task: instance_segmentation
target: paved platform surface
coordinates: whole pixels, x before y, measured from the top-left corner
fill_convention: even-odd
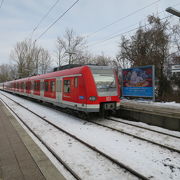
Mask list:
[[[14,117],[2,103],[0,100],[0,180],[42,180],[46,179],[53,180],[65,180],[65,179],[52,163],[26,132]]]

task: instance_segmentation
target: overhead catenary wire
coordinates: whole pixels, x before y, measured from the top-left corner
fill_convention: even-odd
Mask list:
[[[137,26],[140,27],[138,26],[139,23],[135,23],[135,24],[129,26],[124,28],[122,28],[118,31],[116,33],[111,34],[111,36],[115,35],[116,34],[122,31],[122,30],[125,30],[131,28],[131,27],[136,26],[136,28],[133,29],[134,30],[134,29],[138,29]],[[163,11],[159,12],[156,15],[158,15],[166,11],[163,10]],[[89,44],[91,46],[91,44],[96,44],[96,42],[93,43],[93,42]],[[144,18],[141,20],[142,21],[148,18],[147,17],[146,18]],[[127,33],[129,33],[129,30],[127,31]],[[143,27],[141,26],[141,27]],[[179,3],[180,4],[180,3]],[[167,13],[166,13],[167,14]],[[130,30],[131,31],[131,30]],[[126,31],[125,32],[126,32]]]
[[[119,33],[115,35],[111,36],[111,37],[101,41],[93,44],[88,47],[93,47],[97,45],[105,42],[120,36],[126,34],[135,30],[139,29],[139,27],[137,27],[132,29],[131,29],[122,33]],[[163,20],[173,16],[174,15],[170,15],[168,16],[167,16],[159,20]],[[142,26],[139,26],[142,28],[147,26],[151,24],[149,23],[147,24],[146,24]]]
[[[39,35],[37,39],[36,38],[35,42],[41,38],[48,30],[62,18],[65,14],[77,4],[80,0],[76,0],[69,8],[56,19],[53,23],[49,25],[45,31]]]
[[[127,15],[116,20],[111,23],[104,26],[92,33],[88,35],[87,34],[87,38],[88,38],[105,29],[119,22],[120,21],[125,19],[143,10],[155,4],[161,0],[157,0],[153,2],[154,3],[148,4],[149,5],[143,7],[143,8],[138,9],[132,12]]]
[[[116,37],[113,36],[119,36],[133,31],[138,29],[139,27],[138,25],[138,27],[131,29],[122,33],[118,33],[117,35],[113,34],[112,35],[110,38],[106,38],[106,39],[99,42],[94,42],[93,44],[93,42],[88,45],[90,47],[97,46],[95,45],[100,44],[107,41],[112,39]],[[132,25],[131,25],[126,28],[121,29],[121,30],[129,28],[133,26],[135,26],[135,24],[134,24]],[[171,6],[176,6],[180,5],[180,3],[178,3]],[[159,14],[160,14],[167,11],[164,10],[158,13]],[[172,17],[172,15],[168,16],[167,15],[167,19],[169,17]],[[145,27],[147,24],[143,26],[140,27]],[[163,18],[164,19],[159,19],[161,20],[165,19]],[[86,36],[87,38],[89,37],[87,36]],[[106,28],[102,29],[103,30]]]
[[[31,37],[36,30],[37,30],[40,25],[44,20],[50,13],[54,8],[60,1],[61,0],[57,0],[49,9],[46,13],[40,20],[38,23],[34,28],[31,34]]]

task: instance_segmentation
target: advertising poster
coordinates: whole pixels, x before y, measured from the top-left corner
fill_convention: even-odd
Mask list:
[[[140,97],[150,97],[154,98],[154,66],[143,66],[145,67],[140,67],[125,69],[123,69],[122,74],[123,79],[122,94],[125,98],[125,96]]]

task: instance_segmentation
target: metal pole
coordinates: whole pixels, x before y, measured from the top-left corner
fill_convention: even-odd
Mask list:
[[[152,73],[153,87],[153,102],[155,102],[155,66],[153,64],[152,69]]]
[[[169,8],[166,8],[166,12],[167,12],[178,17],[180,17],[180,11],[177,10],[171,7],[167,7]]]

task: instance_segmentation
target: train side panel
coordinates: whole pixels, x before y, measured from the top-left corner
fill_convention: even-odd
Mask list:
[[[100,89],[103,83],[105,84],[106,82],[103,78],[110,78],[110,77],[104,75],[103,73],[106,73],[107,69],[99,69],[95,69],[95,71],[88,66],[82,66],[80,67],[74,68],[42,75],[12,81],[4,84],[4,89],[8,91],[27,96],[43,101],[49,102],[58,106],[88,112],[99,112],[102,107],[107,109],[112,106],[113,107],[109,109],[117,108],[120,102],[119,97],[120,96],[119,92],[119,88],[118,84],[117,77],[113,81],[114,84],[113,91],[110,91],[111,87],[111,83],[107,82],[109,85],[105,90]],[[111,74],[111,80],[114,75]],[[100,77],[103,76],[102,80]],[[104,72],[100,74],[101,71]]]

